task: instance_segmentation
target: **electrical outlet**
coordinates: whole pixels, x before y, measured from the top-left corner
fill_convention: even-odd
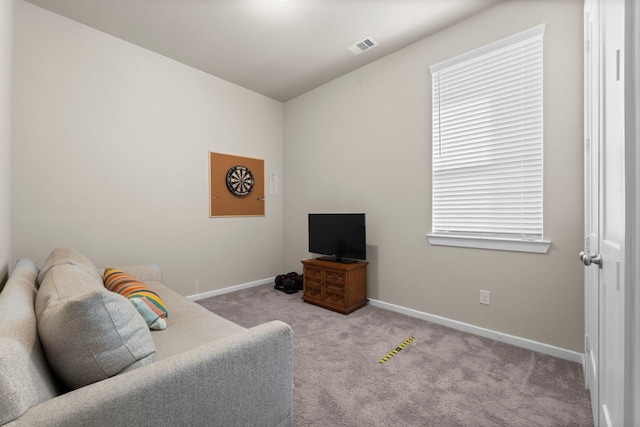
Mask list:
[[[490,305],[490,291],[482,290],[480,290],[480,302],[481,304]]]

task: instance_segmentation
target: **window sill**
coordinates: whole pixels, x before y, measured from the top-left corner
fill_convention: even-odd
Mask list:
[[[428,234],[427,238],[430,244],[436,246],[447,246],[486,249],[523,252],[536,253],[544,254],[548,252],[551,242],[543,240],[529,240],[531,241],[522,240],[501,238],[472,236],[464,236],[458,235],[454,236],[444,235]]]

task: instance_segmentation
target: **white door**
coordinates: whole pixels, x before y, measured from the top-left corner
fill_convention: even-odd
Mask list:
[[[584,66],[585,70],[584,77],[585,95],[584,99],[585,115],[584,119],[585,153],[584,173],[585,177],[585,192],[584,196],[585,204],[585,251],[587,255],[600,253],[599,242],[599,175],[600,167],[599,162],[600,138],[600,89],[599,78],[600,74],[599,47],[599,25],[598,2],[594,0],[585,0],[584,27],[585,49]],[[585,384],[590,390],[594,420],[597,420],[599,404],[598,393],[599,339],[599,272],[597,268],[585,268],[584,290],[585,297]]]
[[[586,267],[585,276],[586,327],[588,344],[586,381],[591,393],[596,426],[623,426],[625,422],[625,352],[626,326],[624,272],[625,228],[625,87],[624,56],[625,0],[587,0],[585,7],[585,29],[589,27],[589,52],[585,57],[585,85],[588,90],[584,100],[590,104],[585,108],[586,154],[585,168],[586,246],[581,258]]]

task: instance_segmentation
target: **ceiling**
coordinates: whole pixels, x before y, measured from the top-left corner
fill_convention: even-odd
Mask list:
[[[236,84],[280,101],[286,101],[395,51],[496,4],[503,0],[27,0],[31,3]],[[379,44],[355,56],[347,47],[369,37]]]

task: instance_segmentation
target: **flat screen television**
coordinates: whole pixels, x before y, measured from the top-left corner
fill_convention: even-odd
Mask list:
[[[364,213],[309,213],[308,221],[309,252],[322,255],[319,259],[348,263],[352,263],[358,260],[366,260],[366,217]]]

